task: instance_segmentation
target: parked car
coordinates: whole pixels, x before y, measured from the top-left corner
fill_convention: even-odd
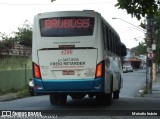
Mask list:
[[[132,66],[123,66],[123,73],[132,72],[133,72],[133,70]]]
[[[127,73],[128,71],[127,72],[127,67],[125,66],[123,66],[123,73]]]
[[[127,70],[127,72],[133,72],[133,70],[132,66],[126,66]]]

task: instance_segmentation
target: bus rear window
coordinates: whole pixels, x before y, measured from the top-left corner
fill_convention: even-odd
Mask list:
[[[41,36],[44,37],[57,37],[74,36],[84,36],[93,35],[94,23],[94,18],[92,17],[53,17],[55,18],[50,18],[40,19],[40,28]]]

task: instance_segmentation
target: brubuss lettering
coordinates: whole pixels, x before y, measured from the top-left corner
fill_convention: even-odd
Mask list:
[[[40,22],[40,28],[41,36],[44,37],[58,37],[75,36],[84,36],[93,35],[94,23],[94,18],[92,17],[50,17],[52,18],[48,18],[40,19],[39,24]]]
[[[45,29],[46,28],[57,28],[55,29],[60,28],[88,28],[90,25],[90,19],[88,18],[66,18],[68,19],[64,18],[52,18],[50,19],[46,19],[44,22]]]

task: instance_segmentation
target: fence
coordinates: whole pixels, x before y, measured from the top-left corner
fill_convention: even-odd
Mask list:
[[[4,91],[12,89],[20,89],[27,85],[29,78],[32,78],[32,65],[31,58],[22,56],[0,56],[0,91]]]

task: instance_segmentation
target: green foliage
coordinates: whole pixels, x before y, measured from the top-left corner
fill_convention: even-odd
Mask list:
[[[154,34],[154,38],[156,41],[156,61],[159,65],[160,63],[160,11],[158,15],[154,17],[155,24],[154,27],[154,32],[155,30]]]
[[[8,90],[6,90],[4,91],[0,89],[0,96],[3,95],[4,95],[11,93],[15,93],[19,91],[13,88],[12,88]]]
[[[158,29],[159,25],[156,25],[155,30],[157,32],[155,32],[156,46],[156,56],[155,54],[156,58],[156,61],[159,65],[160,63],[160,29],[159,27]],[[159,22],[160,22],[160,19],[158,19],[157,18],[157,22]],[[160,16],[158,17],[160,18]],[[158,23],[158,24],[159,24],[160,23]]]
[[[16,93],[16,97],[19,98],[23,98],[31,96],[30,95],[28,90],[28,86],[24,86],[26,87],[19,89],[15,89],[13,88],[9,90],[4,91],[0,90],[0,96],[3,95],[5,95],[11,93]]]
[[[10,49],[13,47],[14,43],[18,43],[22,45],[32,47],[32,26],[28,23],[27,19],[22,26],[23,27],[18,27],[17,30],[19,31],[15,32],[14,31],[14,36],[10,36],[0,32],[0,39],[1,37],[0,44],[0,52],[4,51],[4,50],[9,52],[9,48]]]
[[[160,5],[160,4],[159,0],[117,0],[117,4],[115,6],[119,8],[120,9],[124,9],[128,12],[127,13],[132,15],[132,17],[135,16],[138,20],[142,18],[140,17],[145,17],[147,14],[148,16],[157,14],[158,10],[158,5]]]
[[[23,88],[19,91],[18,90],[17,96],[18,98],[22,98],[29,97],[30,96],[29,91],[29,87],[27,86]]]
[[[9,49],[11,48],[14,42],[14,38],[12,37],[7,36],[5,33],[0,33],[0,36],[2,40],[0,40],[0,49],[6,48]]]
[[[15,40],[22,45],[23,45],[31,47],[32,45],[32,29],[31,25],[27,23],[29,21],[25,21],[25,22],[22,27],[18,27],[18,31],[16,32],[15,33]]]
[[[131,49],[132,51],[133,49],[136,53],[136,55],[139,55],[146,54],[147,49],[145,43],[143,42],[139,42],[139,45]]]

